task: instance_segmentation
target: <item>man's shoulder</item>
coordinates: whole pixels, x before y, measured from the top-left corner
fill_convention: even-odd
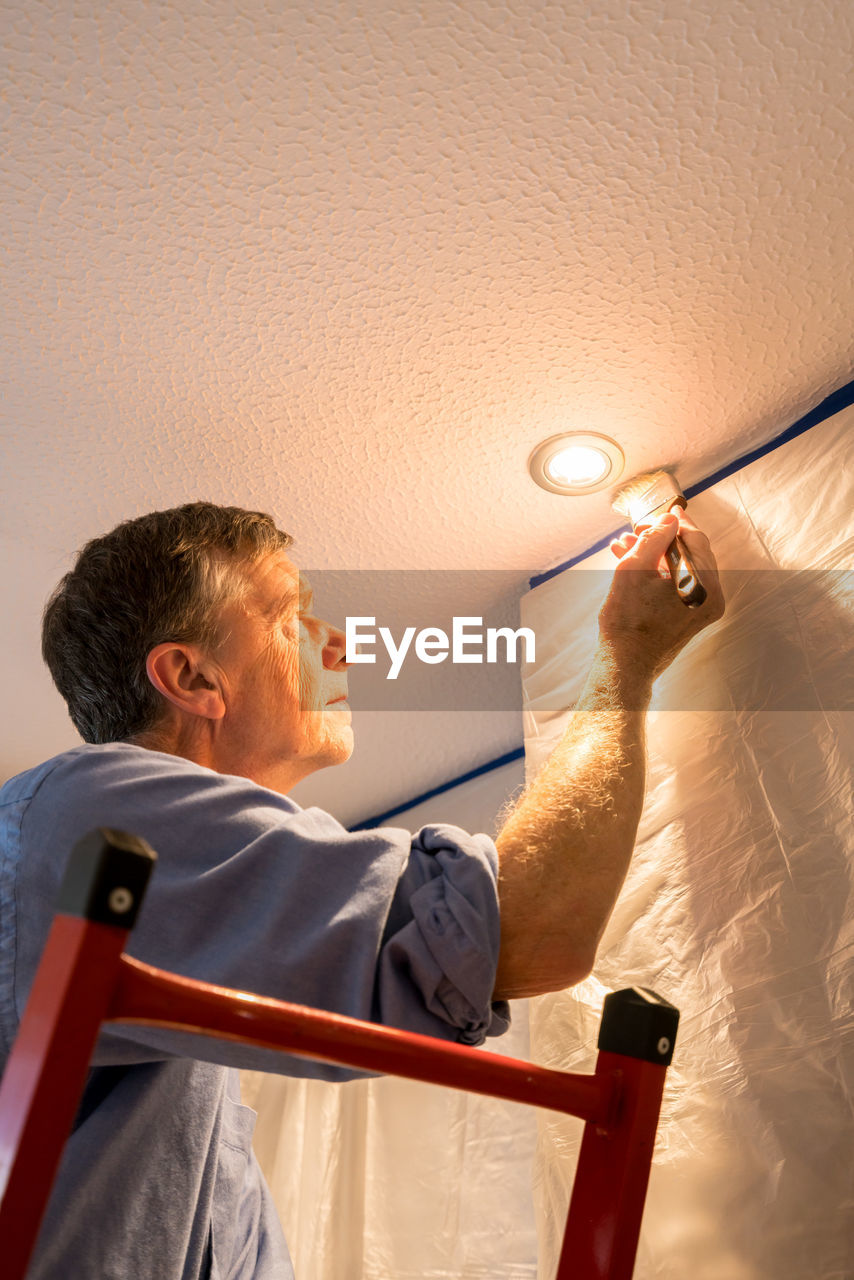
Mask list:
[[[97,826],[113,826],[143,835],[188,816],[208,826],[228,813],[263,812],[267,822],[281,823],[299,812],[299,806],[287,798],[267,791],[249,779],[218,773],[185,758],[126,743],[81,744],[15,776],[0,789],[0,810],[43,840],[60,826],[81,835]]]
[[[97,826],[118,827],[166,845],[178,837],[178,828],[187,824],[204,835],[205,840],[249,840],[260,831],[279,831],[315,838],[340,838],[346,831],[332,816],[316,808],[304,809],[288,796],[273,792],[246,777],[218,772],[179,756],[121,742],[106,744],[81,744],[13,777],[0,790],[0,811],[23,832],[39,842],[53,840],[60,829],[74,838]]]
[[[81,744],[62,752],[39,764],[23,771],[8,780],[0,789],[0,804],[31,800],[45,783],[64,781],[72,777],[78,783],[88,778],[94,783],[97,779],[120,774],[126,777],[155,778],[169,774],[190,775],[211,772],[189,761],[127,743],[118,742],[106,744]]]

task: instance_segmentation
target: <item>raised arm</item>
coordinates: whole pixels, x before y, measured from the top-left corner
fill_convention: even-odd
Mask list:
[[[645,792],[645,720],[654,681],[695,634],[723,615],[724,603],[708,538],[684,514],[664,516],[637,536],[631,533],[611,545],[618,560],[611,588],[599,615],[599,645],[585,685],[563,737],[498,834],[501,943],[495,991],[496,998],[518,998],[566,988],[586,978],[626,874],[633,849]],[[709,595],[701,608],[687,609],[658,568],[677,527],[693,555]]]

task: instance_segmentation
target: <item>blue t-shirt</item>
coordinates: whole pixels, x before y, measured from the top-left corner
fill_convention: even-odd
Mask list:
[[[143,961],[183,975],[472,1045],[507,1029],[507,1005],[491,1001],[499,943],[496,852],[490,839],[448,826],[427,826],[415,835],[391,827],[349,834],[335,819],[239,777],[222,775],[177,757],[124,744],[81,746],[11,780],[0,791],[0,1064],[5,1064],[47,934],[69,850],[79,837],[98,825],[124,829],[146,838],[159,857],[127,952]],[[76,1125],[65,1153],[27,1280],[59,1280],[79,1276],[113,1280],[286,1280],[292,1273],[278,1219],[250,1147],[255,1114],[239,1103],[238,1067],[335,1080],[351,1079],[355,1072],[297,1057],[168,1030],[111,1024],[101,1035]]]

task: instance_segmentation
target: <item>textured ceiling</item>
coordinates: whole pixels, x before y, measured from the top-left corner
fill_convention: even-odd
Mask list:
[[[8,732],[1,761],[5,774],[74,740],[35,654],[39,606],[76,546],[130,514],[199,497],[270,509],[296,536],[299,562],[318,569],[501,569],[525,576],[566,558],[615,526],[606,494],[568,501],[536,489],[525,472],[528,453],[541,438],[572,427],[616,436],[626,453],[626,474],[670,463],[686,486],[773,435],[850,377],[853,9],[845,0],[707,0],[703,3],[473,3],[234,3],[29,3],[3,6],[7,132],[3,152],[6,270],[2,521],[10,624],[1,645]],[[504,711],[463,718],[436,712],[416,726],[401,712],[364,725],[362,749],[335,781],[338,812],[355,819],[516,744],[519,719]]]

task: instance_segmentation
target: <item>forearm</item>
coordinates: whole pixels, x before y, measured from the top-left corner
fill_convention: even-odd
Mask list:
[[[602,641],[568,728],[547,763],[505,823],[497,839],[502,938],[495,994],[509,999],[561,989],[581,980],[590,971],[598,944],[629,866],[643,804],[645,784],[645,721],[653,677],[619,655],[615,645]]]
[[[502,939],[495,994],[510,998],[561,989],[585,978],[628,869],[643,805],[645,781],[645,719],[654,680],[701,629],[723,616],[725,606],[715,560],[707,539],[684,513],[659,516],[647,528],[615,538],[610,548],[618,560],[610,590],[599,614],[600,648],[565,736],[498,836]],[[663,558],[677,531],[689,547],[707,588],[707,601],[697,609],[686,609],[674,589]]]

